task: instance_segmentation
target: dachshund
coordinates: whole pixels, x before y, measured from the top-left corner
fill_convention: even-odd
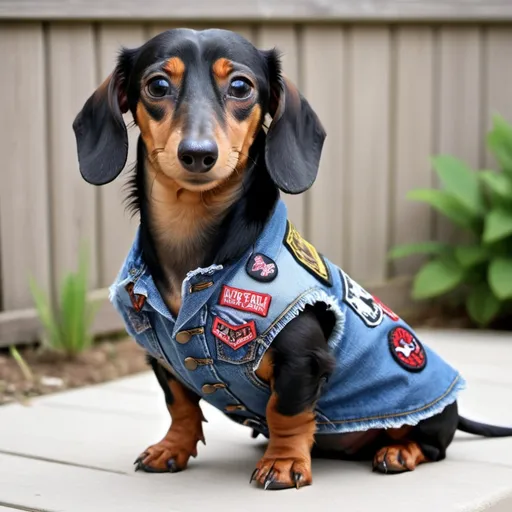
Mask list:
[[[312,106],[283,73],[278,50],[261,50],[234,32],[218,29],[198,31],[183,28],[165,31],[135,49],[121,48],[114,71],[89,97],[73,122],[80,173],[86,182],[99,187],[115,180],[125,167],[128,153],[127,126],[122,116],[129,111],[139,132],[136,163],[128,182],[127,207],[140,218],[133,244],[111,288],[110,299],[124,321],[128,333],[146,350],[148,361],[162,389],[172,422],[166,436],[137,456],[134,469],[149,472],[176,472],[186,469],[191,456],[196,458],[198,441],[203,441],[201,398],[223,411],[226,417],[268,438],[268,445],[250,478],[265,489],[298,488],[312,484],[311,457],[316,454],[372,461],[373,471],[390,474],[414,470],[421,463],[442,461],[457,430],[492,437],[512,435],[512,429],[473,422],[458,415],[457,393],[465,387],[462,376],[424,343],[402,319],[306,241],[290,221],[281,194],[300,194],[311,188],[316,178],[326,133]]]

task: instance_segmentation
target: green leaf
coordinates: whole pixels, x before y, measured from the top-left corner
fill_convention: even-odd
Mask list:
[[[416,275],[413,284],[412,296],[416,299],[426,299],[441,295],[456,288],[464,279],[464,270],[454,258],[448,258],[443,257],[426,263],[419,271]]]
[[[511,178],[504,174],[489,170],[480,171],[479,175],[480,179],[485,183],[489,190],[501,198],[512,202],[512,182]]]
[[[486,243],[490,243],[495,242],[507,237],[512,234],[512,211],[509,211],[503,208],[497,208],[490,211],[485,220],[483,236],[483,241]]]
[[[396,259],[406,257],[417,254],[422,254],[437,255],[442,254],[450,250],[450,246],[444,243],[433,241],[427,241],[425,242],[412,243],[395,246],[389,253],[389,258]]]
[[[487,247],[482,246],[460,246],[455,248],[455,256],[457,260],[463,268],[467,269],[484,262],[488,259],[489,256]]]
[[[464,228],[475,230],[474,219],[473,214],[452,195],[442,190],[430,189],[416,189],[408,193],[407,196],[410,199],[427,203],[458,225]]]
[[[469,294],[466,300],[466,309],[471,319],[480,326],[487,326],[496,316],[500,310],[501,304],[487,284],[488,283],[483,282],[474,287]]]
[[[479,184],[477,173],[473,171],[461,160],[449,155],[442,155],[432,158],[432,163],[445,189],[472,213],[473,215],[478,216],[484,212],[484,203]]]
[[[496,258],[490,263],[488,271],[488,278],[489,284],[496,297],[503,300],[512,298],[512,258]]]
[[[59,340],[59,333],[58,322],[55,316],[50,299],[38,285],[34,278],[30,276],[29,281],[29,285],[39,319],[44,329],[43,341],[46,345],[55,346]]]
[[[488,147],[495,157],[497,161],[503,169],[510,173],[512,172],[512,128],[510,124],[506,122],[504,118],[496,114],[493,118],[493,127],[487,135],[487,143]]]

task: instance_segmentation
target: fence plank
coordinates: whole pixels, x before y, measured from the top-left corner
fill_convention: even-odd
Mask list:
[[[389,139],[390,126],[389,107],[390,85],[390,37],[388,28],[354,28],[351,36],[350,67],[348,74],[350,82],[350,107],[349,111],[350,141],[351,146],[347,171],[350,193],[344,198],[351,213],[348,217],[348,231],[344,240],[348,250],[347,270],[354,278],[363,282],[380,282],[386,277],[387,267],[386,255],[388,244]]]
[[[437,110],[438,125],[437,129],[436,154],[449,154],[462,159],[475,168],[479,167],[482,143],[481,124],[481,63],[482,53],[480,30],[476,28],[447,27],[441,29],[440,38],[439,88]],[[437,216],[437,233],[440,240],[454,242],[465,240],[467,236],[443,217]],[[437,177],[433,177],[434,183],[438,183]]]
[[[433,20],[497,20],[512,19],[512,7],[509,0],[368,0],[361,2],[350,0],[258,0],[257,2],[233,0],[197,0],[186,2],[178,0],[85,0],[3,0],[0,4],[0,17],[12,19],[20,18],[59,19],[104,19],[122,20],[145,19],[192,19],[209,21],[214,20],[270,20],[274,21],[291,20],[309,21],[358,20],[414,20],[418,21]]]
[[[117,274],[131,244],[138,220],[138,215],[132,217],[126,209],[124,201],[125,200],[127,176],[136,160],[136,145],[139,131],[136,126],[131,125],[134,117],[128,112],[125,117],[125,122],[129,127],[129,151],[126,168],[118,179],[111,183],[102,187],[99,191],[99,286],[109,286]],[[102,25],[99,29],[99,38],[98,42],[100,78],[98,83],[102,82],[114,68],[118,52],[121,46],[136,47],[144,42],[145,36],[143,28],[139,25]]]
[[[344,164],[347,149],[344,119],[347,113],[346,96],[346,69],[345,54],[346,46],[344,29],[339,27],[306,26],[303,33],[303,52],[302,56],[303,76],[302,92],[317,113],[327,133],[317,179],[311,190],[307,192],[309,204],[313,205],[307,219],[307,232],[311,242],[334,263],[342,265],[344,260],[343,255],[344,222],[343,199],[346,192],[345,181],[349,171]]]
[[[24,25],[0,25],[0,67],[3,77],[0,81],[1,114],[2,126],[0,141],[0,153],[2,157],[0,197],[0,221],[1,279],[4,310],[10,310],[29,307],[33,305],[28,286],[28,278],[31,273],[46,291],[50,287],[50,244],[48,206],[49,197],[47,178],[45,80],[43,31],[40,24]]]
[[[492,117],[495,113],[505,118],[507,122],[512,123],[512,67],[510,63],[512,62],[512,33],[510,28],[502,28],[494,27],[489,31],[487,40],[485,76],[486,84],[485,89],[487,93],[485,100],[486,109],[484,115],[483,123],[487,129],[491,127],[492,123]],[[485,156],[485,165],[497,168],[497,164],[490,153],[486,151]]]
[[[300,82],[299,71],[299,51],[297,34],[293,26],[289,25],[271,26],[266,25],[261,27],[258,33],[257,42],[259,48],[267,50],[275,47],[281,54],[284,74],[301,89],[302,85]],[[287,206],[289,211],[289,217],[298,229],[306,235],[305,230],[305,195],[287,195],[283,194],[283,199]]]
[[[51,25],[49,29],[48,49],[49,59],[50,123],[50,164],[52,195],[52,219],[54,254],[53,266],[56,283],[60,281],[63,274],[76,268],[79,249],[82,242],[86,242],[90,255],[90,287],[96,287],[98,282],[96,258],[97,253],[96,220],[96,189],[84,181],[79,172],[76,151],[76,141],[71,127],[74,118],[97,84],[93,31],[91,25]]]
[[[430,188],[432,181],[432,172],[430,164],[430,156],[432,151],[433,119],[432,111],[433,101],[433,38],[432,29],[427,27],[400,27],[396,34],[396,74],[392,108],[395,112],[394,125],[394,163],[392,167],[392,192],[389,199],[392,212],[391,245],[430,240],[432,216],[428,206],[407,200],[406,193],[415,188]],[[394,262],[392,275],[410,275],[416,271],[423,258],[416,257]]]

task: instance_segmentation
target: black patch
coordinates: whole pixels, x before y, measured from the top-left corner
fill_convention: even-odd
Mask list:
[[[290,221],[287,221],[287,229],[284,238],[284,244],[298,263],[315,277],[328,286],[332,286],[332,281],[328,266],[321,254],[317,251],[315,247],[303,238]]]
[[[247,261],[246,270],[249,276],[258,281],[263,282],[269,282],[274,280],[278,274],[278,267],[272,259],[260,253],[256,253]]]
[[[383,311],[379,304],[374,300],[373,296],[352,279],[344,272],[340,270],[340,277],[343,284],[343,300],[361,319],[367,326],[372,328],[381,324],[384,317]]]
[[[391,354],[397,363],[403,368],[411,372],[420,372],[425,368],[427,360],[426,353],[421,343],[414,334],[410,332],[407,328],[401,326],[391,329],[388,335],[388,343]]]

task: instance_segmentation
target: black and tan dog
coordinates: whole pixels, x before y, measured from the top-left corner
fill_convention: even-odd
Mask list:
[[[185,470],[190,456],[197,456],[197,442],[203,439],[200,399],[207,399],[234,419],[269,437],[269,445],[252,478],[270,490],[311,484],[311,456],[313,448],[351,458],[372,458],[374,469],[388,474],[412,470],[420,463],[443,459],[457,429],[485,436],[512,435],[512,429],[478,424],[460,417],[453,392],[459,380],[457,372],[442,393],[443,375],[452,372],[429,349],[425,348],[406,324],[321,255],[283,218],[279,191],[296,195],[310,188],[316,178],[325,132],[309,103],[283,75],[277,51],[260,51],[238,34],[221,30],[195,31],[177,28],[160,34],[137,49],[123,49],[113,72],[88,100],[74,122],[80,170],[85,180],[97,186],[113,181],[125,167],[128,147],[127,130],[121,114],[130,111],[140,132],[136,168],[131,183],[130,204],[140,215],[136,258],[125,263],[113,293],[122,290],[118,304],[131,334],[149,351],[149,361],[162,388],[172,420],[168,433],[160,442],[146,449],[136,462],[137,469],[153,472]],[[316,291],[287,296],[294,285],[319,283]],[[374,412],[387,408],[395,413],[378,415]],[[272,118],[267,130],[263,123],[267,113]],[[205,376],[216,376],[216,381],[205,381]]]

